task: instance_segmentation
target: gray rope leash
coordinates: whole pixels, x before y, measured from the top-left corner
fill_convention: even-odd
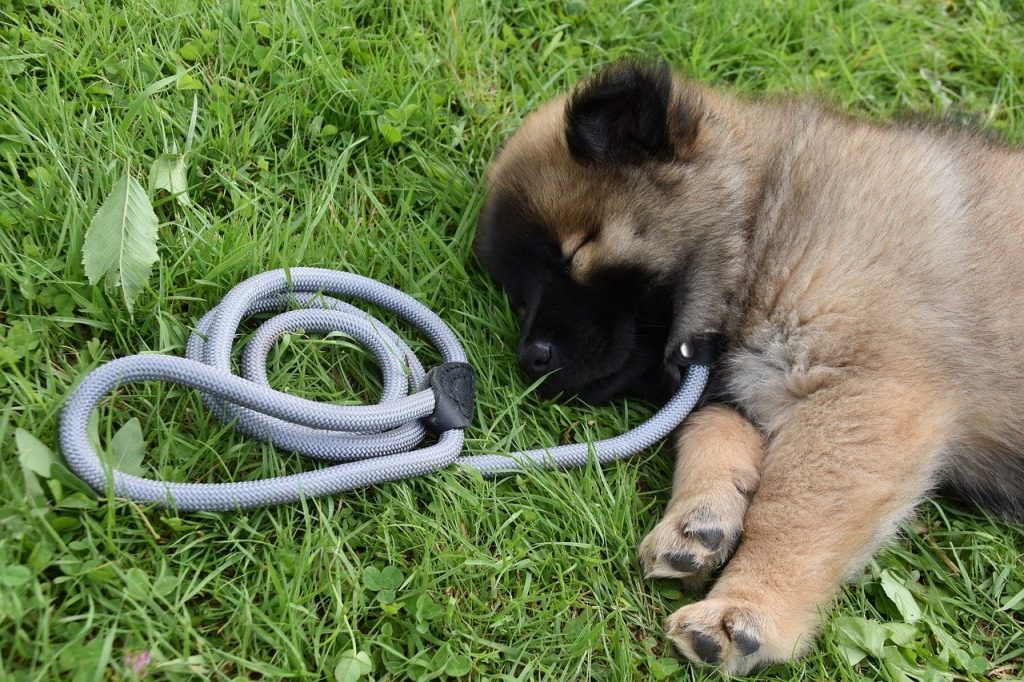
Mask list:
[[[473,376],[461,344],[447,325],[434,313],[408,295],[379,282],[354,274],[315,268],[295,268],[261,273],[239,284],[199,322],[188,343],[185,358],[153,354],[122,357],[89,372],[68,399],[60,416],[59,441],[70,469],[102,495],[111,483],[116,496],[184,511],[223,511],[280,504],[421,475],[455,464],[474,468],[491,477],[530,466],[567,468],[587,463],[591,449],[600,463],[628,457],[660,441],[690,413],[702,393],[708,377],[707,365],[692,364],[678,393],[647,422],[619,436],[591,444],[581,443],[501,455],[461,455],[464,439],[463,430],[472,417]],[[222,483],[181,483],[152,480],[124,473],[101,461],[88,436],[88,419],[105,395],[126,384],[154,379],[200,389],[205,404],[220,418],[248,436],[309,457],[336,463],[331,466],[270,479]],[[384,379],[381,399],[377,405],[339,406],[299,398],[271,389],[266,376],[266,358],[280,335],[300,329],[324,333],[340,330],[365,346],[377,359]],[[360,299],[392,312],[421,330],[445,362],[428,373],[404,341],[378,320],[333,296]],[[231,371],[231,350],[240,323],[249,315],[283,310],[297,303],[301,308],[275,315],[260,325],[242,353],[239,377]],[[414,450],[429,428],[439,435],[435,444]]]

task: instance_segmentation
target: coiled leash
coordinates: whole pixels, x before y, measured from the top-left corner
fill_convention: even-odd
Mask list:
[[[355,274],[315,268],[296,268],[261,273],[239,284],[201,320],[188,341],[185,358],[153,354],[121,357],[90,372],[67,400],[60,417],[59,442],[70,468],[102,495],[111,483],[117,496],[185,511],[221,511],[266,506],[332,494],[374,484],[422,475],[455,464],[474,468],[491,477],[530,466],[566,468],[586,464],[591,449],[601,463],[631,456],[663,438],[687,416],[701,396],[709,374],[707,364],[691,364],[679,392],[648,421],[623,434],[591,445],[580,443],[502,455],[462,455],[465,428],[473,418],[474,373],[456,336],[436,314],[408,295],[379,282]],[[222,483],[180,483],[146,479],[117,470],[102,462],[88,436],[88,419],[105,395],[126,384],[156,380],[200,389],[206,406],[245,435],[336,465],[270,479]],[[382,395],[377,405],[342,406],[315,402],[271,389],[266,375],[266,358],[279,336],[299,329],[322,333],[341,331],[365,346],[378,361],[383,377]],[[444,363],[428,372],[402,339],[376,319],[334,296],[359,299],[393,312],[419,329],[440,353]],[[244,349],[240,363],[241,377],[231,372],[231,351],[240,323],[250,315],[284,310],[297,304],[299,309],[278,313],[261,324]],[[437,434],[437,443],[415,450],[428,430]],[[684,346],[683,356],[694,354]]]

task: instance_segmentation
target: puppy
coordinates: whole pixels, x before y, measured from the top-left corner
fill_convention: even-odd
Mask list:
[[[625,63],[610,67],[534,111],[499,152],[488,171],[488,196],[479,219],[476,254],[522,316],[519,362],[531,378],[546,377],[541,389],[597,403],[624,392],[662,399],[679,385],[678,348],[712,334],[723,340],[708,404],[691,416],[678,434],[673,492],[664,518],[643,541],[639,556],[648,576],[701,581],[723,567],[705,600],[684,607],[666,619],[666,633],[680,654],[739,674],[799,655],[810,645],[821,618],[845,579],[854,576],[927,494],[941,485],[1010,518],[1024,518],[1024,300],[1024,154],[965,131],[918,125],[877,125],[845,117],[814,103],[796,100],[745,100],[674,75],[665,67]]]

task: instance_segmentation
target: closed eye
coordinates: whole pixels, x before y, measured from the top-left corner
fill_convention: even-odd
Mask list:
[[[572,268],[575,257],[583,247],[592,242],[597,236],[597,231],[595,231],[590,233],[574,248],[572,252],[563,259],[563,267],[566,272],[570,272]]]

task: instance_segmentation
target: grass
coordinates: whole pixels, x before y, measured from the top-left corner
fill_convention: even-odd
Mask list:
[[[559,473],[534,473],[491,483],[459,471],[279,508],[224,515],[177,515],[87,495],[56,465],[43,477],[22,466],[54,447],[60,401],[84,372],[111,358],[146,350],[180,354],[193,323],[236,282],[271,267],[310,265],[350,270],[393,283],[438,311],[463,339],[480,374],[479,419],[467,435],[472,450],[497,450],[607,436],[643,419],[650,408],[625,402],[600,410],[537,401],[514,369],[515,324],[505,301],[473,261],[470,248],[485,162],[526,111],[601,63],[626,55],[658,54],[702,79],[748,92],[785,91],[819,94],[860,115],[881,118],[907,111],[966,114],[1014,141],[1024,138],[1024,13],[1020,2],[721,2],[405,2],[345,1],[101,2],[6,0],[0,6],[0,677],[6,679],[353,678],[591,679],[715,678],[669,658],[659,632],[661,618],[690,598],[671,585],[641,580],[634,551],[667,499],[672,453],[661,447],[622,465]],[[1024,532],[941,502],[928,502],[917,520],[844,593],[818,644],[802,662],[762,672],[760,679],[989,680],[1024,676]],[[209,417],[195,394],[149,383],[110,398],[97,427],[107,437],[134,416],[145,434],[145,471],[177,481],[272,476],[309,465],[241,438]],[[197,121],[186,160],[190,207],[156,192],[161,257],[131,316],[119,297],[87,283],[81,263],[84,229],[108,191],[126,170],[143,182],[156,157],[183,149],[194,109]],[[273,382],[303,395],[336,400],[372,399],[378,380],[367,357],[340,341],[295,338],[273,355]]]

